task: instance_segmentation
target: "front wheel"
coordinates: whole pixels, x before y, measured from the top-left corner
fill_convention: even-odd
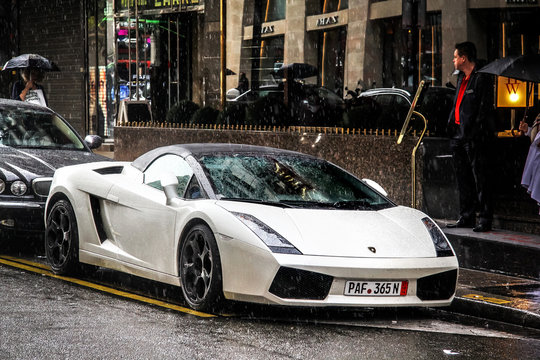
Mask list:
[[[47,259],[53,272],[60,275],[75,273],[78,268],[78,229],[74,211],[72,206],[69,201],[61,199],[54,203],[47,218],[45,236],[45,250]]]
[[[223,297],[222,288],[222,277],[220,256],[215,238],[211,230],[205,225],[199,224],[190,229],[184,239],[181,246],[179,267],[183,294],[190,307],[196,310],[212,310],[219,307]]]

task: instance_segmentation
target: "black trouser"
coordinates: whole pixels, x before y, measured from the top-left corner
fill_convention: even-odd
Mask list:
[[[479,223],[486,224],[491,224],[493,216],[493,203],[491,175],[491,149],[492,143],[489,141],[464,141],[460,139],[452,139],[450,145],[452,150],[459,194],[460,216],[467,219],[475,220],[477,210],[479,213]]]

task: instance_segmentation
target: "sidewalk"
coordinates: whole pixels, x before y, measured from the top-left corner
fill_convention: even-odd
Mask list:
[[[451,307],[453,311],[485,318],[533,328],[540,329],[540,235],[527,234],[495,229],[485,233],[475,233],[469,228],[449,229],[445,227],[445,222],[439,221],[439,224],[449,239],[458,257],[460,268],[456,297]]]

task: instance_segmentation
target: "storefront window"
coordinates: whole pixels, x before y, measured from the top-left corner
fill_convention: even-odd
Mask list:
[[[116,25],[116,39],[118,52],[117,67],[119,95],[119,100],[143,100],[149,98],[150,77],[149,76],[150,56],[152,44],[151,37],[149,33],[151,30],[145,18],[140,18],[139,20],[123,18]]]
[[[420,80],[424,80],[428,82],[432,85],[442,85],[442,72],[441,33],[441,17],[440,12],[436,14],[430,14],[427,18],[427,24],[425,28],[421,30],[421,35],[420,52],[421,56],[420,63]]]
[[[347,34],[345,26],[327,31],[321,32],[319,36],[319,64],[321,85],[335,92],[340,96],[342,96],[344,81],[344,70],[346,47],[346,40]]]
[[[266,3],[265,17],[265,22],[267,22],[285,19],[286,9],[286,0],[267,0]]]
[[[261,42],[260,61],[260,67],[259,76],[260,86],[276,84],[273,75],[283,64],[284,46],[284,36],[277,36],[279,37],[266,38]]]
[[[346,9],[348,8],[348,0],[306,0],[306,11],[308,16],[329,13]]]

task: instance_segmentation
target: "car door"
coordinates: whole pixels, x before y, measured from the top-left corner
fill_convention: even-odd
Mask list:
[[[177,228],[178,218],[186,214],[190,210],[180,207],[171,207],[166,205],[166,198],[161,186],[160,180],[165,172],[174,174],[179,180],[178,190],[179,196],[183,196],[193,175],[193,171],[184,159],[176,155],[168,154],[155,160],[144,172],[143,182],[132,187],[116,185],[111,189],[108,199],[116,199],[116,202],[110,202],[107,211],[113,236],[113,240],[119,249],[117,256],[119,260],[142,267],[170,274],[174,274],[176,258],[175,254],[177,239],[179,232]]]

